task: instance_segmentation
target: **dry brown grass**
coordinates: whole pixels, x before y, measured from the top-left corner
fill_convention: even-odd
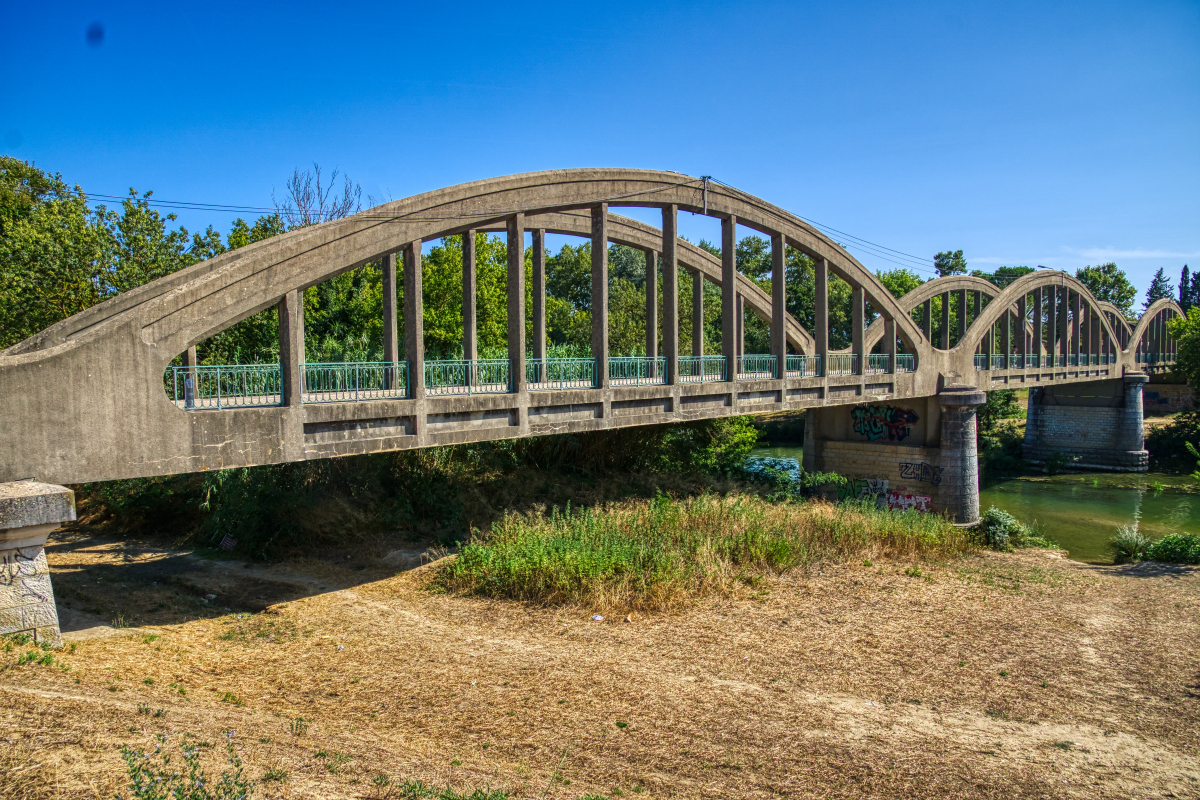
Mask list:
[[[375,774],[458,786],[492,784],[520,798],[573,798],[620,789],[625,797],[1122,797],[1146,793],[1197,796],[1200,714],[1200,582],[1194,569],[1161,574],[1083,567],[1046,553],[984,554],[950,562],[823,563],[774,578],[755,596],[709,599],[674,613],[592,623],[590,608],[549,609],[478,598],[432,595],[423,588],[433,567],[387,577],[329,565],[316,577],[287,566],[247,569],[236,563],[196,563],[175,578],[200,586],[240,586],[250,598],[255,580],[290,581],[305,591],[253,618],[229,613],[80,641],[76,653],[58,656],[71,667],[11,666],[0,672],[0,794],[32,800],[110,796],[122,785],[121,743],[146,744],[156,732],[192,732],[218,745],[224,729],[233,728],[252,778],[275,766],[290,773],[288,782],[266,784],[259,796],[296,798],[373,797]],[[79,543],[50,553],[57,580],[121,573],[122,565],[173,564],[128,544]],[[177,589],[142,579],[89,587],[105,609]],[[349,756],[334,775],[321,751]],[[138,713],[139,704],[167,711],[163,718]],[[309,721],[303,733],[292,734],[289,723],[299,717]],[[222,701],[228,691],[243,704]]]

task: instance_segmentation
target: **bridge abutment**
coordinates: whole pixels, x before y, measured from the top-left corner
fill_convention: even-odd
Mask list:
[[[0,634],[27,633],[37,641],[61,645],[61,637],[49,570],[44,550],[49,534],[63,523],[76,519],[73,492],[65,487],[28,480],[0,484]]]
[[[957,524],[974,524],[979,519],[978,468],[975,429],[975,409],[987,399],[983,392],[972,387],[948,387],[936,396],[896,402],[883,401],[853,406],[828,406],[809,410],[805,428],[804,463],[805,471],[835,472],[851,480],[840,492],[841,497],[874,498],[879,505],[897,509],[915,508],[922,511],[948,512]]]
[[[1071,384],[1058,384],[1031,389],[1023,448],[1024,459],[1040,465],[1052,460],[1061,460],[1062,465],[1085,469],[1124,471],[1147,471],[1149,454],[1144,448],[1142,392],[1148,376],[1132,372],[1118,379]]]

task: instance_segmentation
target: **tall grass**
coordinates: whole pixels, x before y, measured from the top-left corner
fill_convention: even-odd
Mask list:
[[[478,536],[436,573],[435,584],[446,590],[545,604],[567,604],[599,609],[661,610],[679,606],[691,599],[710,594],[733,594],[759,582],[763,577],[828,559],[951,557],[977,548],[975,538],[943,517],[915,512],[893,513],[868,504],[772,503],[747,494],[724,497],[704,495],[678,502],[666,497],[579,511],[570,510],[505,515],[486,536]]]

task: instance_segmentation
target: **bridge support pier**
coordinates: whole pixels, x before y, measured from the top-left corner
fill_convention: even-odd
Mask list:
[[[49,534],[63,523],[76,519],[73,492],[65,487],[28,480],[0,484],[0,634],[27,633],[37,641],[61,645],[61,636],[50,576],[44,549]]]
[[[1060,461],[1062,466],[1084,469],[1142,472],[1148,470],[1148,453],[1144,448],[1142,393],[1148,376],[1140,373],[1129,373],[1122,378],[1038,387],[1030,390],[1023,454],[1026,460],[1038,464],[1053,460]]]
[[[957,524],[974,524],[979,520],[978,469],[975,410],[987,398],[982,391],[969,386],[949,386],[936,396],[894,402],[884,397],[866,405],[817,407],[806,412],[804,455],[804,470],[835,472],[851,479],[839,492],[839,497],[874,498],[877,504],[900,510],[911,508],[935,513],[948,512]]]

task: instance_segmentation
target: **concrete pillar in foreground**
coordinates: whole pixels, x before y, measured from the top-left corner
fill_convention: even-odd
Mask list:
[[[393,252],[384,256],[382,260],[383,324],[383,358],[385,362],[392,363],[399,359],[398,304],[396,257]]]
[[[772,245],[772,316],[770,327],[770,351],[776,358],[777,368],[776,377],[787,378],[786,307],[786,244],[782,234],[773,234],[771,239]]]
[[[476,309],[477,287],[476,252],[476,235],[474,229],[463,233],[462,280],[463,291],[462,306],[463,328],[463,359],[473,361],[477,359],[477,318]]]
[[[663,239],[662,250],[663,272],[663,321],[662,350],[667,362],[667,383],[672,384],[678,383],[678,349],[679,333],[678,282],[677,237],[676,227],[677,221],[677,208],[674,204],[662,207],[662,233]]]
[[[425,384],[423,338],[423,294],[421,241],[416,241],[406,246],[403,251],[404,263],[404,294],[405,310],[404,321],[405,333],[404,337],[406,358],[408,362],[410,398],[423,399],[425,395]],[[421,430],[423,422],[418,414],[417,429]]]
[[[937,396],[941,411],[941,442],[940,465],[943,469],[942,477],[943,505],[957,525],[969,525],[977,523],[980,517],[976,425],[976,409],[987,400],[985,393],[975,387],[963,385],[946,386]]]
[[[655,359],[658,355],[658,269],[657,265],[658,255],[656,251],[646,249],[646,276],[645,283],[646,305],[646,357]]]
[[[692,355],[697,357],[704,356],[704,275],[698,270],[693,273],[692,324]]]
[[[297,290],[287,293],[278,305],[279,325],[278,329],[280,354],[282,405],[300,407],[302,400],[304,350],[304,321],[303,290]]]
[[[65,487],[28,480],[0,484],[0,617],[0,634],[26,633],[36,641],[58,646],[62,643],[49,570],[44,550],[48,535],[63,523],[76,519],[73,492]]]
[[[744,355],[745,335],[744,326],[745,319],[744,296],[738,292],[736,300],[736,354],[739,358]]]
[[[950,349],[950,299],[951,295],[948,291],[941,294],[942,307],[941,305],[941,349],[946,350]]]
[[[524,240],[524,213],[517,213],[507,221],[507,341],[511,372],[510,384],[512,392],[521,392],[527,389],[526,355],[525,257]]]
[[[856,374],[866,374],[867,370],[866,358],[864,352],[864,293],[862,287],[853,287],[852,292],[852,354],[856,357],[858,365]]]
[[[932,344],[931,332],[932,330],[932,299],[928,299],[924,302],[921,328],[924,338]]]
[[[819,357],[821,370],[820,375],[828,375],[828,336],[829,332],[828,315],[828,260],[820,259],[815,263],[814,276],[815,307],[814,312],[814,331],[813,329],[815,355]]]
[[[596,387],[607,388],[610,384],[608,360],[608,268],[607,203],[601,203],[591,209],[592,232],[591,251],[592,274],[591,297],[591,340],[592,354],[597,370]]]
[[[737,220],[735,215],[722,219],[722,253],[721,258],[722,280],[722,354],[725,360],[726,380],[736,380],[737,374],[737,298],[736,240]]]
[[[546,332],[545,235],[545,229],[535,229],[532,233],[532,269],[533,337],[533,358],[540,362],[546,358],[547,337]]]

